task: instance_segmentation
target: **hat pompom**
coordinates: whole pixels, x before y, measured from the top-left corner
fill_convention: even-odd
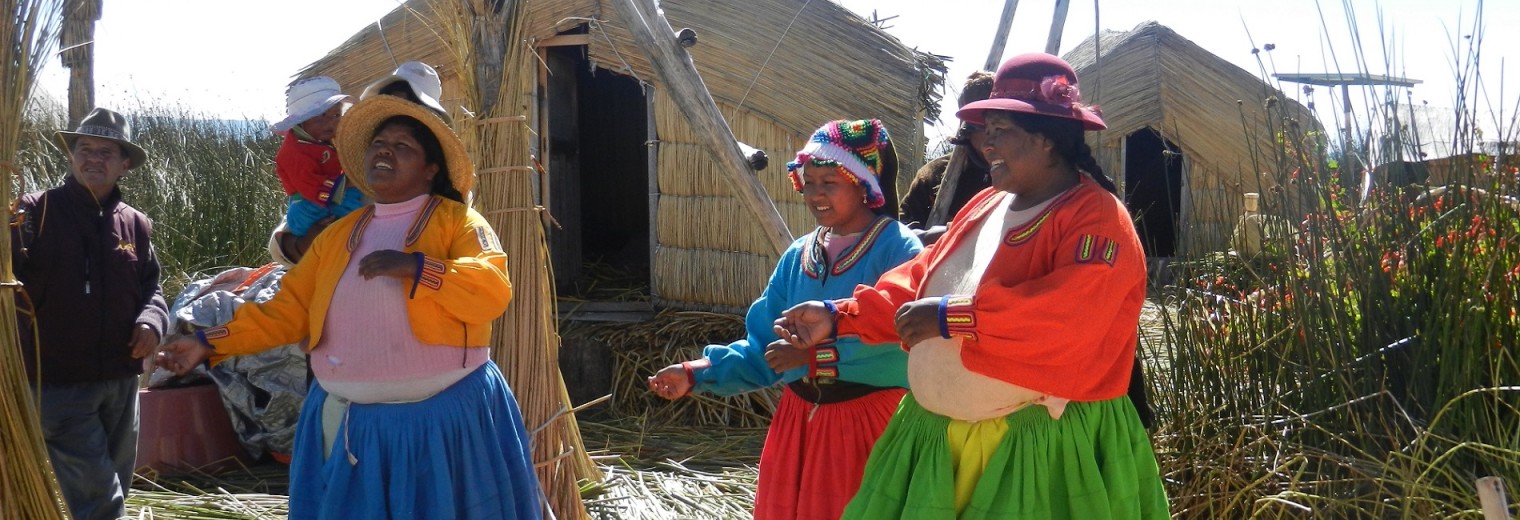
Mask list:
[[[795,159],[786,166],[795,191],[801,192],[803,184],[800,170],[807,164],[819,166],[836,166],[854,183],[866,188],[868,208],[878,208],[886,203],[879,180],[883,163],[883,150],[890,142],[890,136],[881,121],[877,119],[863,120],[836,120],[825,124],[817,130]]]

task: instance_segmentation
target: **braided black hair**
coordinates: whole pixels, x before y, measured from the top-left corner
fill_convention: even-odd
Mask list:
[[[1006,112],[1017,126],[1029,133],[1042,135],[1051,141],[1056,152],[1064,161],[1089,175],[1094,181],[1112,194],[1119,195],[1115,183],[1102,171],[1085,140],[1083,123],[1073,119],[1016,112]],[[1149,402],[1147,386],[1141,360],[1138,356],[1134,359],[1127,394],[1135,407],[1144,427],[1150,429],[1155,427],[1155,413]]]
[[[1058,156],[1069,164],[1086,173],[1098,184],[1111,193],[1118,195],[1117,186],[1103,171],[1097,162],[1085,140],[1083,122],[1073,119],[1020,112],[1005,112],[1015,124],[1028,133],[1039,134],[1050,140]]]

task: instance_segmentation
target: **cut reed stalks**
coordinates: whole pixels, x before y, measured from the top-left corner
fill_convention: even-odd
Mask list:
[[[749,517],[753,506],[758,459],[765,434],[765,428],[720,428],[661,425],[647,417],[625,416],[620,418],[583,423],[587,445],[598,448],[593,455],[606,464],[604,481],[584,483],[582,491],[588,509],[596,519],[645,519],[688,518],[724,519]]]
[[[532,440],[534,461],[548,507],[557,519],[579,519],[588,517],[579,495],[581,480],[599,480],[601,474],[584,449],[575,416],[564,412],[572,407],[558,367],[559,340],[556,324],[555,296],[539,201],[534,200],[537,169],[532,167],[530,119],[526,113],[537,65],[521,37],[528,12],[524,1],[467,0],[463,2],[431,1],[434,25],[456,63],[466,104],[473,113],[456,117],[457,130],[471,152],[480,175],[473,202],[498,233],[506,253],[515,296],[505,315],[496,321],[491,343],[493,360],[504,370],[518,397],[527,429],[537,431]]]
[[[0,291],[0,511],[13,518],[52,519],[68,517],[45,447],[35,394],[25,372],[18,335],[32,332],[19,330],[16,313],[20,287],[12,267],[12,247],[9,233],[0,233],[0,286],[6,290]],[[62,6],[58,0],[19,0],[0,3],[0,172],[5,178],[0,184],[0,198],[8,202],[15,198],[12,188],[19,171],[17,162],[22,122],[38,75],[56,42]]]
[[[642,417],[646,422],[657,425],[719,426],[742,428],[762,428],[768,425],[781,392],[774,388],[728,397],[696,394],[674,401],[667,401],[649,392],[647,378],[666,366],[700,357],[703,347],[710,344],[725,344],[745,336],[743,317],[731,314],[667,310],[658,314],[654,320],[638,323],[616,323],[578,324],[564,332],[568,336],[586,337],[609,346],[613,355],[612,400],[606,411],[620,417]]]

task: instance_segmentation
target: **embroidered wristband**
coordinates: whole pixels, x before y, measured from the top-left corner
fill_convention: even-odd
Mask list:
[[[423,271],[426,257],[420,250],[411,254],[415,257],[417,263],[414,274],[414,280],[409,295],[409,299],[414,299],[418,287],[422,279]]]
[[[941,297],[938,307],[939,330],[940,334],[943,339],[951,339],[947,318],[949,297]]]
[[[695,368],[690,361],[683,361],[681,365],[686,374],[689,385],[687,391],[682,396],[690,395],[694,390],[696,383],[695,373],[694,372]]]

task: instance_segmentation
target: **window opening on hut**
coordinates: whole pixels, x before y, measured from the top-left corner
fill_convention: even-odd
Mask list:
[[[1181,207],[1181,190],[1184,162],[1184,157],[1180,149],[1151,128],[1145,128],[1126,137],[1125,152],[1124,188],[1126,204],[1136,221],[1137,232],[1148,257],[1171,257],[1176,253],[1177,231]]]
[[[556,283],[562,295],[610,301],[637,290],[647,295],[650,276],[647,140],[647,103],[642,86],[632,78],[592,67],[581,46],[547,48],[544,97],[549,183],[549,210],[560,225],[549,229],[549,244]]]

